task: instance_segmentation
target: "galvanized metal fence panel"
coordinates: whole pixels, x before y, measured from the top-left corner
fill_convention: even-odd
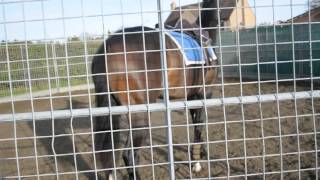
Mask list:
[[[319,39],[320,21],[314,13],[320,13],[311,9],[312,0],[300,1],[291,0],[282,2],[271,0],[228,1],[218,0],[218,8],[208,9],[218,11],[217,39],[214,47],[220,63],[212,66],[218,70],[219,77],[214,83],[188,84],[186,74],[193,66],[167,67],[171,59],[166,54],[179,49],[169,49],[166,43],[167,33],[174,30],[165,28],[165,18],[173,11],[179,12],[183,19],[189,17],[183,13],[190,11],[200,13],[200,0],[181,1],[139,0],[132,1],[78,0],[24,0],[20,1],[2,0],[0,6],[0,179],[108,179],[104,172],[112,171],[114,180],[128,178],[127,168],[137,169],[142,179],[319,179],[320,83],[320,44]],[[102,73],[107,77],[118,74],[126,74],[124,91],[100,93],[107,96],[110,103],[105,107],[96,107],[96,93],[93,85],[91,68],[92,60],[97,55],[108,57],[121,54],[120,60],[127,65],[130,54],[143,55],[144,68],[131,70],[126,65],[123,72]],[[102,54],[96,54],[100,44],[107,45],[105,40],[120,33],[124,44],[128,43],[125,38],[133,32],[116,32],[116,30],[135,25],[150,26],[157,23],[158,28],[148,32],[142,29],[143,38],[141,51],[129,51],[125,45],[122,52],[109,53],[105,50]],[[112,139],[120,133],[119,142],[111,141],[111,149],[98,151],[94,145],[95,135],[94,124],[96,117],[111,116],[110,127],[119,114],[120,128],[102,132],[111,134]],[[113,94],[126,94],[127,98],[135,94],[144,93],[147,98],[147,103],[112,106],[111,101]],[[144,73],[146,89],[129,89],[129,75]],[[140,162],[136,164],[135,156],[132,157],[133,165],[128,166],[122,161],[120,153],[129,149],[133,151],[139,149]],[[189,89],[202,88],[205,94],[212,87],[212,96],[189,100],[186,94]],[[161,69],[148,69],[147,55],[153,53],[161,54]],[[170,86],[168,74],[174,71],[183,72],[184,86]],[[150,49],[144,38],[151,32],[159,32],[159,49]],[[245,9],[254,11],[256,26],[246,26],[239,16],[246,15]],[[203,122],[193,124],[189,110],[203,108]],[[147,143],[139,147],[133,146],[133,133],[143,131]],[[151,88],[148,74],[156,71],[160,72],[159,88]],[[235,13],[237,28],[233,30],[223,18],[228,11]],[[134,116],[145,113],[147,126],[133,128]],[[99,154],[111,151],[112,167],[106,167],[101,163]],[[205,147],[204,158],[197,160],[193,158],[193,147],[198,145]],[[306,22],[295,22],[296,9],[305,8]],[[183,98],[176,100],[170,99],[171,92],[181,88],[185,93]],[[202,126],[202,141],[194,143],[195,136],[193,128]],[[149,102],[154,91],[159,91],[164,94],[155,102]],[[268,24],[259,21],[261,12],[270,17],[272,22]],[[279,21],[278,16],[289,12],[290,16],[284,21]],[[195,9],[183,9],[185,4],[196,3]],[[202,171],[195,173],[194,168],[197,163],[201,163]],[[208,65],[200,65],[195,68],[206,69]],[[132,145],[125,147],[127,137]],[[185,29],[181,31],[194,30],[193,28]],[[111,86],[107,79],[107,88]],[[200,73],[204,80],[205,73]]]

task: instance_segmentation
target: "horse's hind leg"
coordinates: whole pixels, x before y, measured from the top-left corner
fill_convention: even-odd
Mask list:
[[[202,135],[202,131],[203,127],[204,126],[199,123],[203,123],[202,115],[203,113],[203,108],[199,109],[191,109],[190,111],[193,123],[194,124],[199,124],[194,126],[194,143],[199,143],[203,142]],[[202,145],[200,144],[194,144],[192,148],[192,160],[198,160],[202,159],[203,154],[205,154],[205,151]],[[195,163],[197,164],[194,164],[193,169],[194,172],[200,172],[201,170],[201,166],[199,162]]]
[[[101,117],[96,117],[94,130],[95,130],[94,140],[95,150],[97,152],[97,159],[99,160],[100,166],[99,168],[103,169],[108,168],[113,168],[114,157],[112,151],[112,141],[115,146],[114,148],[116,148],[117,144],[118,141],[119,143],[119,132],[113,132],[111,135],[111,129],[115,130],[119,128],[119,116],[112,116],[112,127],[111,125],[109,116],[99,116]],[[104,174],[106,175],[106,179],[112,180],[113,179],[112,175],[113,175],[112,171],[108,171]]]
[[[126,167],[128,167],[128,169],[127,169],[130,180],[137,180],[141,179],[136,168],[134,171],[134,165],[138,165],[139,163],[139,152],[136,148],[132,151],[133,148],[139,147],[145,144],[148,134],[148,133],[147,129],[144,129],[134,130],[134,128],[140,128],[148,126],[147,122],[146,113],[141,113],[137,114],[132,114],[131,117],[131,130],[128,134],[126,144],[126,149],[123,153],[123,159],[125,163]],[[131,138],[131,134],[132,136],[132,141]],[[133,147],[132,145],[133,142]]]

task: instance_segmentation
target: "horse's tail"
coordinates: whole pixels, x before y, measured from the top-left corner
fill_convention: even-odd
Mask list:
[[[109,92],[107,85],[106,74],[105,60],[104,51],[104,45],[101,45],[96,53],[97,55],[93,57],[91,69],[92,73],[93,76],[92,76],[95,88],[96,96],[96,103],[97,107],[102,107],[107,106],[109,105],[109,101],[107,93]]]
[[[107,83],[106,73],[107,73],[105,64],[106,62],[105,56],[104,45],[102,44],[96,53],[97,55],[93,59],[91,68],[93,81],[95,89],[96,97],[96,107],[105,107],[114,106],[118,105],[118,104],[114,96],[109,94],[110,92]],[[94,128],[95,136],[94,141],[95,150],[98,151],[104,150],[108,150],[112,149],[112,142],[119,142],[119,133],[113,133],[113,139],[110,130],[119,129],[119,116],[112,116],[106,115],[108,116],[103,116],[97,116],[94,121]],[[101,163],[109,166],[112,165],[112,154],[102,155],[106,153],[101,153]],[[110,122],[112,118],[112,123]]]

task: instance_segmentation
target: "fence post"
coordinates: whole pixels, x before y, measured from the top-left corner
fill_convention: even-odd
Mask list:
[[[164,25],[162,11],[162,7],[161,0],[157,0],[158,17],[159,29],[160,48],[161,52],[161,59],[162,77],[163,89],[164,87],[163,97],[166,108],[166,115],[165,115],[167,126],[167,139],[168,147],[169,175],[170,179],[172,180],[176,179],[175,178],[174,159],[173,150],[172,131],[171,124],[171,111],[169,108],[170,103],[169,96],[168,78],[167,69],[166,49],[165,38]]]
[[[52,52],[52,56],[54,68],[55,77],[56,87],[58,94],[60,91],[60,87],[59,74],[59,70],[57,65],[56,56],[55,43],[51,43]]]
[[[27,81],[28,77],[28,73],[25,67],[25,61],[23,47],[20,43],[20,52],[22,64],[23,72],[24,83],[26,92],[28,92],[28,85]]]

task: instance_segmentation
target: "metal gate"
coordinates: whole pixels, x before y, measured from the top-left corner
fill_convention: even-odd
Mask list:
[[[166,47],[167,34],[176,30],[165,27],[165,21],[170,13],[179,13],[181,19],[195,18],[188,15],[188,11],[199,16],[202,5],[200,0],[177,1],[143,0],[124,0],[116,1],[93,0],[1,0],[0,7],[0,179],[107,179],[105,173],[111,170],[114,179],[124,179],[129,177],[127,170],[132,168],[138,172],[142,179],[319,179],[319,132],[320,128],[319,47],[319,8],[314,0],[299,1],[289,0],[284,2],[251,0],[217,1],[217,7],[204,10],[217,12],[218,26],[210,28],[216,29],[218,39],[213,46],[219,61],[217,65],[204,64],[179,68],[168,67],[171,60],[166,54],[173,50]],[[154,102],[116,106],[96,107],[96,94],[92,80],[91,65],[100,45],[106,45],[104,40],[116,35],[126,36],[131,33],[123,31],[124,28],[137,25],[147,26],[155,28],[151,31],[159,33],[160,49],[156,50],[161,56],[161,71],[162,80],[160,88],[154,89],[132,90],[128,88],[121,92],[111,92],[129,94],[144,91],[148,96],[154,91],[160,91],[164,94]],[[120,115],[120,129],[111,129],[110,134],[120,133],[119,142],[112,142],[112,148],[100,152],[95,150],[94,141],[95,137],[94,124],[96,117]],[[168,72],[181,71],[185,73],[195,67],[204,68],[208,66],[217,69],[219,75],[216,81],[205,84],[170,87]],[[170,100],[171,91],[177,89],[200,88],[213,88],[212,97],[189,100],[186,93],[182,99]],[[127,138],[132,138],[132,132],[145,130],[146,145],[125,147]],[[140,162],[131,166],[126,166],[120,154],[129,149],[138,150]],[[146,112],[148,125],[144,127],[132,128],[131,116]],[[112,152],[112,167],[103,167],[97,153]],[[203,108],[203,122],[193,123],[189,110]],[[194,160],[192,152],[194,145],[204,146],[203,158]],[[196,126],[202,127],[202,141],[194,142],[194,130]],[[149,70],[145,67],[141,70],[130,70],[126,67],[126,76],[131,73],[149,73],[156,70]],[[201,172],[194,172],[193,168],[196,163],[200,163],[202,167]],[[137,52],[145,55],[143,60],[147,63],[145,54],[150,53],[145,46],[143,52]],[[183,28],[178,31],[190,31],[198,28]],[[125,58],[129,52],[124,49],[121,53]],[[115,147],[114,143],[119,143],[120,147]],[[111,55],[104,51],[103,56]],[[143,36],[149,32],[142,31]],[[285,14],[291,14],[284,19]]]

